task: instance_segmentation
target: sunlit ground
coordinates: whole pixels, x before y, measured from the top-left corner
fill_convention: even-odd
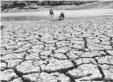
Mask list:
[[[2,82],[75,82],[75,81],[79,82],[83,82],[87,81],[88,82],[95,81],[99,82],[108,81],[113,81],[113,29],[113,18],[97,18],[93,19],[89,18],[91,19],[78,19],[74,20],[52,21],[44,20],[36,21],[32,21],[10,22],[6,22],[2,23],[1,38],[1,72]]]

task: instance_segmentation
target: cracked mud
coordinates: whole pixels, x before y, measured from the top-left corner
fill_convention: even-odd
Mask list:
[[[76,20],[54,21],[44,21],[44,20],[36,22],[21,22],[7,23],[3,23],[1,27],[2,28],[1,35],[1,70],[2,78],[1,82],[86,82],[84,81],[91,82],[95,81],[98,82],[113,82],[113,30],[112,32],[113,25],[113,21],[112,17],[107,19],[103,18],[104,19],[84,19]]]

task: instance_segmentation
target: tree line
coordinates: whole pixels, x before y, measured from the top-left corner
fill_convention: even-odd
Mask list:
[[[95,1],[1,1],[1,10],[3,10],[7,8],[13,8],[17,7],[22,8],[26,6],[32,6],[30,5],[34,4],[38,6],[54,6],[67,5],[79,5],[88,3],[97,2]]]

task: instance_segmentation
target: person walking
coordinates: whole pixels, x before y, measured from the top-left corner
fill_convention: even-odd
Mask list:
[[[52,20],[53,20],[54,13],[52,8],[51,10],[50,8],[50,12],[49,13]]]

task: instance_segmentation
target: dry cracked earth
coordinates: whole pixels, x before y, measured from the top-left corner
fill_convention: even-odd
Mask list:
[[[113,18],[100,18],[96,19],[81,19],[75,20],[53,21],[47,21],[45,20],[33,22],[15,22],[5,23],[7,22],[2,23],[1,30],[2,28],[1,35],[1,75],[2,77],[1,82],[113,82],[113,29],[112,31],[113,25]]]

